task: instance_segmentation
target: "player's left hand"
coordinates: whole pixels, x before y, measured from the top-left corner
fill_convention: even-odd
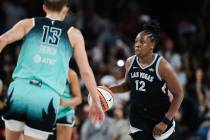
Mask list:
[[[159,123],[154,127],[153,132],[153,136],[159,136],[167,129],[167,125],[165,123],[161,122]]]
[[[103,110],[100,102],[99,99],[95,101],[94,101],[90,107],[89,115],[91,119],[93,124],[96,124],[97,122],[101,124],[103,123],[105,118],[105,114]]]
[[[68,100],[66,100],[60,99],[60,106],[70,106],[68,104]]]

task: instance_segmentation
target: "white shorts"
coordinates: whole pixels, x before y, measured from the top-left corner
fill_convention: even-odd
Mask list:
[[[5,127],[10,130],[12,131],[19,132],[23,132],[24,134],[24,135],[38,139],[43,140],[47,140],[48,137],[51,133],[43,131],[42,131],[28,127],[24,122],[13,120],[6,120],[3,118],[1,119],[3,119],[5,123]]]

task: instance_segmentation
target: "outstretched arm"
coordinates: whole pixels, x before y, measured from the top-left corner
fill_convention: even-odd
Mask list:
[[[75,71],[70,69],[69,68],[68,75],[68,80],[70,84],[71,89],[73,96],[74,97],[68,100],[61,100],[61,105],[64,106],[69,106],[74,108],[80,104],[81,104],[82,100],[81,92],[80,87],[79,80],[77,75]]]
[[[18,22],[18,23],[13,26],[13,28],[12,28],[8,31],[2,35],[0,37],[0,52],[1,52],[3,48],[7,46],[9,44],[22,39],[31,29],[33,26],[33,19],[25,19]]]
[[[96,122],[97,120],[102,121],[104,120],[105,115],[102,109],[100,102],[99,97],[97,94],[97,88],[95,78],[93,74],[93,72],[89,64],[87,56],[85,49],[84,39],[81,33],[78,29],[72,28],[68,33],[69,38],[74,48],[74,57],[78,65],[82,79],[83,79],[85,84],[93,99],[93,103],[90,109],[90,113],[93,122]]]
[[[114,94],[117,93],[124,93],[130,90],[130,80],[128,76],[128,71],[130,64],[131,66],[132,57],[129,57],[126,61],[125,70],[126,68],[125,76],[124,80],[119,84],[114,86],[111,86],[110,89]]]

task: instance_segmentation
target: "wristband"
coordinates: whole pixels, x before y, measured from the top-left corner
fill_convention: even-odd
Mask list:
[[[166,117],[163,117],[161,121],[162,122],[167,125],[169,125],[173,122]]]

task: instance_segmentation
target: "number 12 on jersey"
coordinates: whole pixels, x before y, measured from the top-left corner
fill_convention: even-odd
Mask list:
[[[146,92],[145,86],[145,82],[144,81],[136,80],[135,79],[136,90]]]

